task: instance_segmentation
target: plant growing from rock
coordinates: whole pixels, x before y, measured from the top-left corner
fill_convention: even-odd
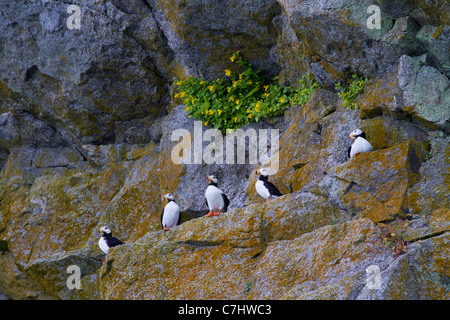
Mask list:
[[[309,74],[303,77],[301,82],[302,86],[296,89],[289,86],[279,86],[277,77],[274,77],[272,82],[268,82],[259,75],[260,70],[254,69],[250,63],[240,55],[239,50],[230,57],[231,62],[238,64],[242,72],[238,73],[230,70],[225,70],[225,80],[219,78],[212,81],[206,81],[200,78],[191,77],[175,83],[179,92],[174,95],[175,98],[181,98],[190,117],[201,120],[204,125],[209,125],[224,132],[229,129],[234,130],[252,122],[256,122],[264,118],[280,115],[290,106],[294,104],[303,105],[309,98],[312,92],[320,86]]]
[[[310,73],[306,74],[308,75],[304,75],[300,81],[300,87],[294,90],[290,101],[292,106],[293,105],[298,105],[303,106],[309,99],[312,93],[315,89],[321,88],[320,84],[314,79]]]
[[[407,242],[404,235],[404,229],[407,225],[407,221],[406,223],[396,226],[380,224],[380,233],[379,233],[381,240],[381,246],[393,252],[395,257],[396,256],[400,255],[406,252],[406,248]]]
[[[245,289],[243,290],[245,294],[246,293],[249,294],[250,293],[255,282],[255,280],[251,280],[247,282],[246,285]]]
[[[354,101],[358,95],[362,92],[367,81],[367,78],[358,77],[355,73],[352,77],[353,78],[349,83],[348,87],[344,87],[341,83],[336,83],[335,87],[338,91],[338,95],[342,100],[343,106],[350,110],[356,110],[358,107]]]

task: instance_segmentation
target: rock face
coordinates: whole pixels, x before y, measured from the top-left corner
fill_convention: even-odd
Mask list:
[[[380,29],[368,29],[368,1],[164,1],[78,1],[80,29],[66,26],[78,12],[63,1],[28,1],[0,2],[0,144],[0,299],[449,299],[450,157],[449,7],[447,1],[385,1],[379,4],[381,19]],[[270,152],[278,171],[269,177],[284,195],[265,204],[254,188],[261,159],[250,162],[251,144],[244,145],[247,154],[245,164],[227,163],[206,164],[202,155],[211,148],[204,125],[201,129],[171,97],[173,80],[193,76],[214,79],[224,76],[224,69],[234,68],[229,58],[237,49],[267,78],[279,75],[279,82],[296,86],[303,75],[310,71],[324,88],[315,90],[306,105],[290,107],[282,116],[243,126],[243,132],[269,133],[279,131],[279,151],[270,140]],[[204,195],[207,176],[213,174],[219,179],[219,186],[231,199],[229,212],[207,218]],[[370,78],[362,94],[357,97],[358,110],[345,110],[333,84],[346,81],[355,73]],[[167,232],[160,230],[160,214],[163,207],[162,195],[171,192],[181,208],[182,224]],[[200,163],[176,164],[171,154],[181,137],[172,134],[181,128],[191,143],[191,161],[200,135]],[[374,150],[349,160],[346,151],[352,142],[347,135],[356,127],[363,129]],[[115,236],[126,243],[104,255],[98,247],[98,228],[107,224]],[[237,148],[238,141],[224,148]]]
[[[196,0],[187,2],[176,0],[171,1],[149,0],[148,4],[154,11],[155,18],[162,31],[167,38],[167,43],[172,51],[175,58],[182,66],[187,74],[192,74],[208,79],[213,79],[223,75],[224,69],[234,67],[228,59],[222,57],[229,57],[239,49],[258,69],[262,69],[268,77],[272,77],[279,72],[279,67],[271,51],[276,44],[277,33],[271,20],[282,12],[276,0],[250,1],[245,2],[233,0],[210,1]]]
[[[406,254],[394,258],[391,251],[382,250],[377,243],[379,237],[377,227],[368,219],[360,219],[324,226],[311,232],[283,235],[280,230],[289,230],[289,224],[265,223],[273,217],[271,206],[289,205],[293,199],[282,197],[266,208],[260,205],[252,205],[214,220],[204,217],[186,222],[172,234],[152,233],[131,245],[125,245],[114,249],[101,269],[101,279],[102,297],[109,299],[363,299],[371,298],[382,299],[444,299],[447,294],[445,280],[448,275],[448,233],[444,233],[410,244]],[[379,268],[381,280],[380,288],[374,289],[366,274],[370,265]],[[302,212],[291,212],[292,216],[302,217]],[[423,253],[423,248],[430,250],[428,255]],[[314,221],[314,211],[308,211]],[[299,194],[296,198],[300,199],[305,195]]]

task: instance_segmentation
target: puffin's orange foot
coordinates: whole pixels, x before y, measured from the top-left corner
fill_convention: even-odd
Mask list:
[[[164,231],[167,231],[171,229],[164,227],[164,229],[163,227]]]
[[[212,212],[214,213],[212,214],[216,216],[220,214],[220,210],[216,212]]]
[[[206,214],[207,217],[211,216],[213,213],[211,210],[208,214]]]

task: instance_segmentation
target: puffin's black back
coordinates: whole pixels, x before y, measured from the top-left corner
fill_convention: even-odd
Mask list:
[[[222,195],[224,202],[224,207],[222,211],[225,212],[227,212],[227,209],[230,202],[226,195],[223,192]]]
[[[104,234],[103,238],[104,237],[108,246],[109,247],[113,247],[124,244],[123,242],[116,238],[111,235],[113,234]]]
[[[270,195],[275,196],[282,196],[283,194],[279,191],[275,185],[268,181],[268,177],[267,176],[263,176],[261,175],[259,179],[259,180],[263,181],[264,185],[269,191]]]

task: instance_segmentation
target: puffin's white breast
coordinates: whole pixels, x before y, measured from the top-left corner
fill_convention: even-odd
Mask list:
[[[109,248],[106,241],[104,237],[103,236],[101,237],[100,238],[98,243],[101,250],[106,254],[108,254]]]
[[[255,188],[258,194],[264,198],[267,199],[270,195],[270,193],[268,189],[264,186],[264,182],[260,180],[258,180],[255,185]]]
[[[213,211],[217,211],[223,209],[225,205],[224,202],[222,195],[222,191],[216,187],[212,185],[209,185],[206,190],[205,195],[208,205],[209,209]]]
[[[165,206],[162,221],[162,225],[169,229],[174,227],[177,223],[179,218],[180,212],[179,206],[173,201],[171,201]]]
[[[358,137],[354,142],[351,147],[350,153],[350,157],[352,158],[358,153],[362,153],[372,151],[373,149],[372,145],[365,139],[361,137]]]

